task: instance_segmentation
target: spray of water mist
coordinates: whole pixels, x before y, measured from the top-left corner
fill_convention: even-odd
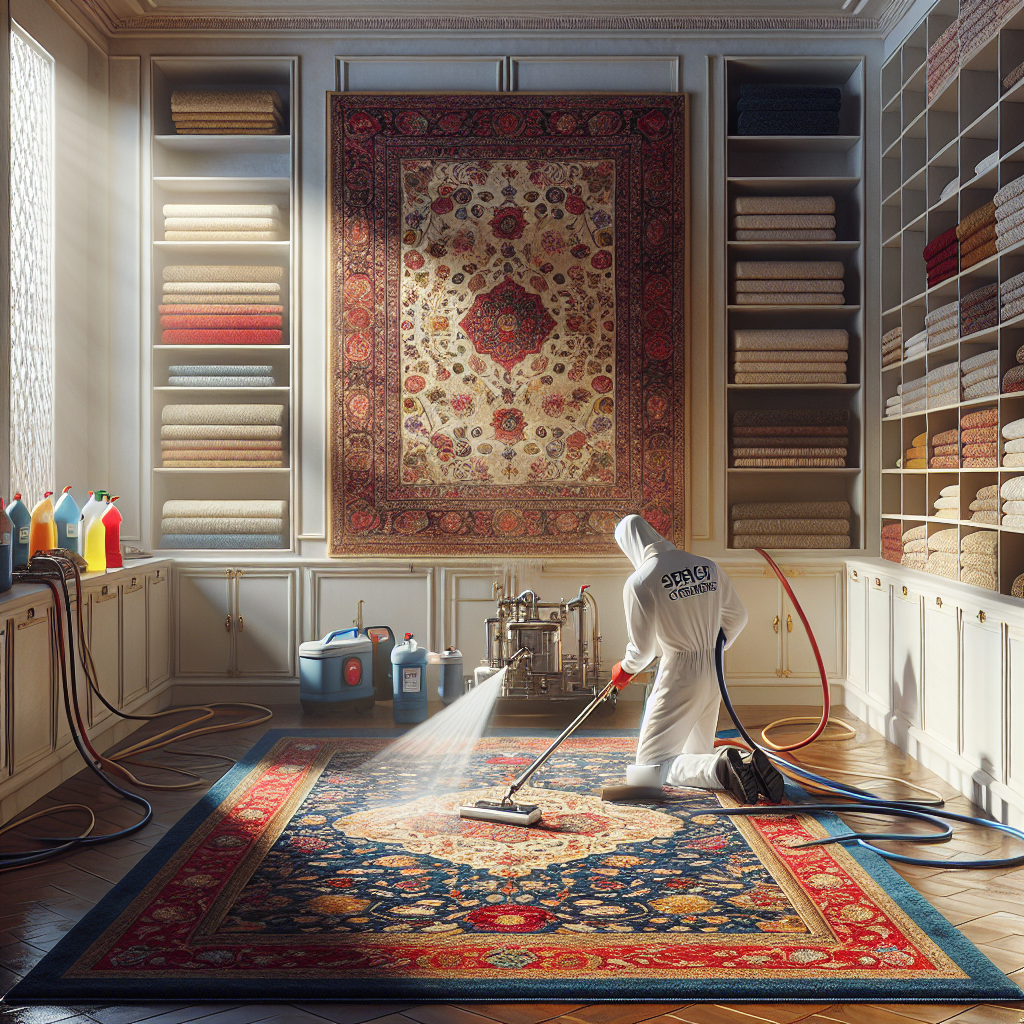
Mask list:
[[[416,773],[423,778],[423,791],[449,790],[464,785],[469,758],[487,726],[494,705],[500,694],[507,669],[502,669],[440,712],[395,740],[366,764],[363,770],[371,774],[377,768],[387,767]]]

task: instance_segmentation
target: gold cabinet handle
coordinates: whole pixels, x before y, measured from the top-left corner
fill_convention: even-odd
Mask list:
[[[243,618],[240,614],[238,617],[238,628],[239,632],[244,631],[244,622]]]
[[[780,617],[776,615],[772,623],[774,631],[777,635],[779,633]]]
[[[941,597],[936,597],[936,605],[941,608],[943,604]]]
[[[902,589],[903,596],[908,596],[908,589],[905,585]]]
[[[983,623],[986,622],[987,617],[985,611],[979,611],[978,616],[979,621]]]
[[[229,613],[225,620],[225,630],[230,633],[231,627],[231,617]]]
[[[793,620],[791,614],[787,614],[787,632],[792,633],[793,629]]]

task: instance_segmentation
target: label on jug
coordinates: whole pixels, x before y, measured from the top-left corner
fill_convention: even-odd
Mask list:
[[[18,529],[18,543],[28,543],[30,534],[30,526],[25,526]]]
[[[8,531],[4,533],[0,534],[0,546],[11,546],[11,535]]]
[[[407,693],[420,693],[421,669],[418,667],[411,668],[403,668],[402,673],[402,692]]]
[[[68,523],[66,529],[66,536],[69,538],[78,537],[79,532],[77,523]]]

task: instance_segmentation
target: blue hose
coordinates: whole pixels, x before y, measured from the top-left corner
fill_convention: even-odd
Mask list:
[[[938,830],[924,835],[881,832],[856,832],[819,839],[800,845],[810,846],[834,843],[854,843],[889,860],[906,864],[947,868],[1006,868],[1024,864],[1024,851],[1016,856],[975,860],[935,860],[896,853],[877,846],[867,840],[900,841],[922,843],[946,842],[953,836],[953,828],[944,822],[958,822],[996,830],[1012,836],[1024,844],[1024,831],[1000,822],[956,813],[943,809],[943,801],[889,801],[856,787],[833,781],[806,769],[757,744],[744,727],[733,705],[725,681],[724,666],[725,632],[720,629],[715,652],[715,662],[720,692],[728,713],[741,737],[751,750],[760,749],[773,763],[850,801],[846,803],[824,803],[723,808],[711,813],[733,816],[755,816],[777,814],[807,814],[849,812],[906,818],[929,822]]]

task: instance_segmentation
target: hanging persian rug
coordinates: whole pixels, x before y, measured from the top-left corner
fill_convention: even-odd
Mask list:
[[[687,101],[682,95],[393,95],[333,94],[330,98],[330,364],[331,554],[598,554],[614,551],[613,526],[624,514],[641,513],[659,532],[683,542],[685,340],[688,212]]]

